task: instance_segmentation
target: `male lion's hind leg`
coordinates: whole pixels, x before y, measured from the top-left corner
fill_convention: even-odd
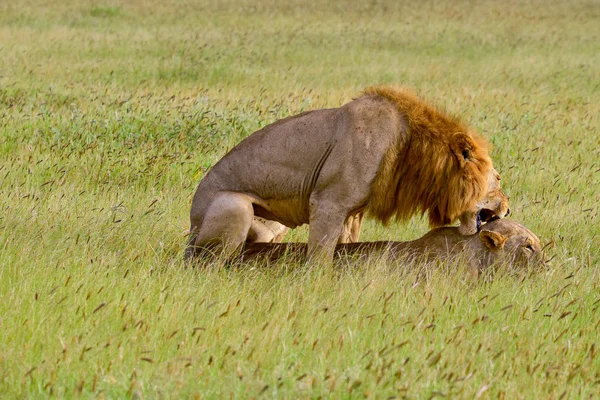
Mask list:
[[[215,254],[221,254],[227,259],[246,241],[253,219],[253,209],[251,200],[245,195],[232,192],[220,192],[205,211],[200,227],[192,227],[192,234],[189,245],[185,253],[186,260],[208,249]]]

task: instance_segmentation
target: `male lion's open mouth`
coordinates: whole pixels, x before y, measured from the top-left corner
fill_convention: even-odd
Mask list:
[[[479,232],[481,228],[482,225],[488,222],[490,222],[500,218],[500,217],[495,214],[495,212],[489,209],[482,209],[477,212],[476,216],[476,220],[477,232]]]

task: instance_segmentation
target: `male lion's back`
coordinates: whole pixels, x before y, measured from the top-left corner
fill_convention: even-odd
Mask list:
[[[345,181],[341,199],[330,199],[336,202],[350,201],[360,203],[354,208],[366,206],[370,189],[387,147],[396,142],[394,138],[403,124],[395,106],[380,96],[363,96],[339,108],[310,111],[275,122],[245,138],[218,162],[208,173],[200,184],[194,197],[191,214],[193,225],[199,224],[204,211],[217,191],[228,191],[247,194],[271,213],[265,217],[272,217],[290,227],[308,223],[310,198],[315,190],[321,191]]]

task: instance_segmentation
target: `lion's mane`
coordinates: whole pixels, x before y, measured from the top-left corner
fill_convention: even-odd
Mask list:
[[[398,132],[396,143],[387,150],[371,188],[371,197],[366,209],[369,214],[387,224],[393,216],[398,220],[406,220],[415,214],[428,212],[430,225],[435,227],[449,224],[456,220],[464,210],[475,208],[476,204],[485,194],[487,186],[487,176],[492,166],[488,151],[490,146],[487,141],[454,116],[448,115],[423,100],[410,90],[385,86],[377,86],[366,88],[364,95],[384,98],[395,104],[398,110],[405,119],[407,126],[407,132]],[[465,150],[456,152],[456,145]],[[462,143],[452,143],[461,139]]]

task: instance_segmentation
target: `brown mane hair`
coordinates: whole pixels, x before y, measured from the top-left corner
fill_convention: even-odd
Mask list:
[[[406,220],[415,214],[428,212],[430,225],[435,227],[453,223],[465,210],[473,210],[478,202],[485,194],[487,186],[487,175],[492,167],[492,163],[488,153],[489,143],[457,118],[446,114],[421,99],[413,92],[407,89],[384,86],[377,86],[366,88],[364,95],[386,99],[395,105],[406,122],[407,131],[398,131],[396,143],[387,150],[371,188],[371,197],[367,207],[368,213],[386,224],[394,217],[398,220]]]

